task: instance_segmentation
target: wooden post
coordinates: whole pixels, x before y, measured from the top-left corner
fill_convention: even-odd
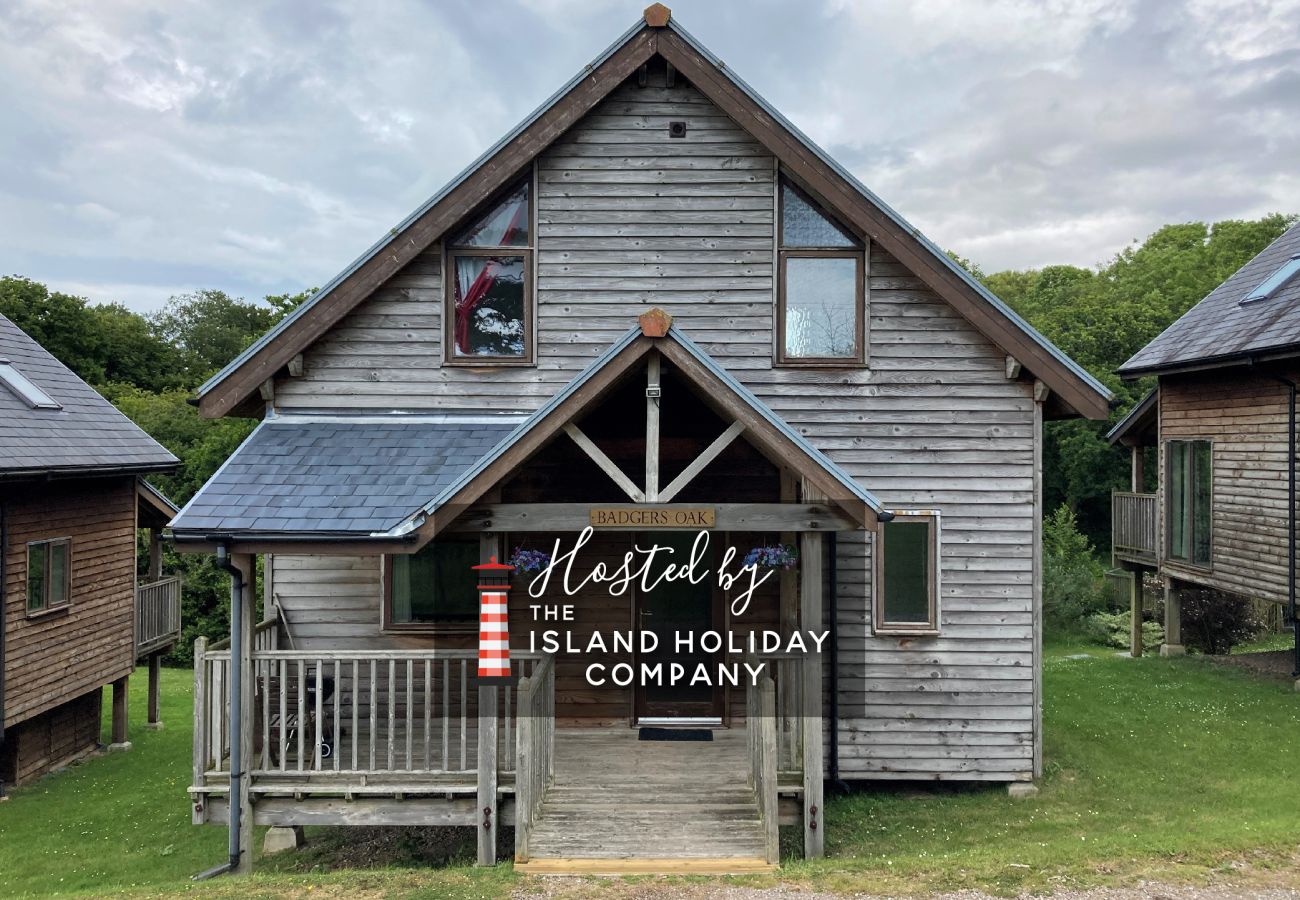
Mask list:
[[[249,554],[234,554],[230,560],[243,571],[244,585],[242,593],[242,644],[240,658],[230,663],[241,667],[241,689],[239,698],[231,698],[232,705],[238,702],[238,707],[231,711],[232,716],[239,715],[241,723],[241,747],[242,769],[238,801],[241,809],[240,852],[239,872],[245,874],[252,873],[254,846],[254,815],[250,792],[251,780],[248,773],[253,764],[254,728],[254,683],[252,662],[255,603],[254,599],[256,568],[254,555]]]
[[[1137,567],[1128,571],[1131,577],[1130,592],[1130,612],[1131,644],[1130,655],[1134,658],[1142,657],[1143,650],[1142,629],[1143,621],[1143,568]]]
[[[201,636],[196,638],[194,648],[193,735],[192,786],[198,787],[204,785],[208,762],[208,727],[206,666],[207,638]],[[207,796],[199,795],[194,798],[192,822],[197,825],[207,822]]]
[[[1142,493],[1145,484],[1144,477],[1144,448],[1139,445],[1133,445],[1131,449],[1131,491],[1135,493]]]
[[[799,627],[798,598],[799,575],[797,571],[782,569],[779,574],[779,588],[780,592],[779,615],[780,630],[782,635],[788,637]],[[793,504],[797,502],[797,490],[795,477],[791,472],[783,468],[780,473],[780,503],[785,504]],[[782,544],[793,545],[796,541],[795,533],[790,531],[782,531],[779,538]]]
[[[647,502],[657,502],[659,495],[660,451],[660,421],[661,361],[658,352],[653,352],[648,355],[647,368],[645,459],[645,496]]]
[[[148,695],[146,728],[150,730],[158,730],[162,728],[163,724],[160,717],[160,675],[162,651],[156,651],[149,655],[148,664]]]
[[[809,653],[805,658],[802,709],[804,795],[803,806],[805,859],[821,858],[824,854],[823,799],[823,782],[824,770],[822,720],[823,665],[820,653]],[[800,592],[799,603],[802,629],[820,633],[823,629],[823,540],[821,532],[803,532],[800,536]]]
[[[1164,657],[1179,656],[1185,654],[1185,649],[1181,640],[1181,599],[1174,580],[1166,575],[1164,591],[1165,615],[1165,639],[1160,648],[1160,655]]]
[[[149,546],[148,579],[151,583],[162,579],[162,549],[160,528],[149,528]]]
[[[129,676],[123,676],[112,683],[112,714],[110,751],[123,751],[131,749],[131,745],[128,739],[128,694]]]
[[[497,798],[498,780],[498,687],[490,685],[481,685],[478,690],[477,814],[477,866],[490,866],[496,863],[498,804]],[[499,533],[481,532],[480,537],[480,563],[487,563],[494,555],[501,562],[501,541]]]

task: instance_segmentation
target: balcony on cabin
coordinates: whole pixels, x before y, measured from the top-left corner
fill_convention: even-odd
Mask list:
[[[1158,494],[1144,489],[1156,483],[1155,461],[1159,408],[1159,390],[1152,390],[1106,435],[1111,446],[1124,446],[1130,450],[1130,490],[1111,492],[1112,523],[1111,540],[1112,559],[1116,565],[1130,564],[1137,567],[1157,567],[1160,560]]]

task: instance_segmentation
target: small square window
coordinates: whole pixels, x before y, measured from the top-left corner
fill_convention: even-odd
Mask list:
[[[472,568],[480,563],[478,539],[447,538],[432,542],[413,554],[385,556],[385,625],[390,629],[435,630],[446,627],[452,630],[472,630],[479,618],[478,574]]]
[[[939,517],[937,512],[903,512],[895,512],[895,518],[882,524],[875,538],[875,584],[876,588],[874,624],[876,633],[897,634],[937,633],[939,626]]]
[[[39,613],[67,606],[70,602],[70,538],[61,538],[52,540],[32,542],[27,545],[27,610],[29,614]]]

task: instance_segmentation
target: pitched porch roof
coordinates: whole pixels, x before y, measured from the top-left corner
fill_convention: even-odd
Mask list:
[[[1109,414],[1110,390],[1066,355],[800,131],[678,23],[662,8],[650,7],[646,15],[529,116],[326,285],[199,388],[200,413],[214,418],[237,411],[258,414],[257,389],[419,254],[442,238],[445,232],[487,200],[651,58],[661,56],[777,158],[785,170],[811,188],[845,222],[895,257],[998,347],[1015,358],[1052,390],[1048,413],[1102,419]]]
[[[624,375],[654,350],[675,366],[720,411],[745,427],[745,437],[770,456],[777,457],[862,528],[891,517],[871,493],[800,435],[674,325],[658,336],[634,326],[541,408],[525,419],[489,415],[277,416],[264,420],[170,524],[177,542],[351,542],[357,544],[404,544],[407,550],[423,545],[600,399]]]

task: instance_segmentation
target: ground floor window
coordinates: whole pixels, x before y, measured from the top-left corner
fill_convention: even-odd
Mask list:
[[[1168,441],[1166,447],[1168,469],[1167,490],[1168,556],[1173,559],[1208,567],[1211,561],[1211,526],[1212,458],[1211,441]]]
[[[70,601],[70,537],[28,543],[27,576],[27,609],[29,613],[37,613],[59,608],[68,605]]]
[[[875,538],[875,597],[874,626],[877,633],[928,633],[938,631],[939,557],[939,515],[932,511],[896,511],[893,520],[883,523]]]
[[[440,539],[427,545],[414,554],[386,555],[384,564],[385,598],[385,627],[397,629],[437,629],[442,628],[472,630],[478,618],[479,603],[476,574],[472,567],[479,563],[479,542],[475,537]]]

